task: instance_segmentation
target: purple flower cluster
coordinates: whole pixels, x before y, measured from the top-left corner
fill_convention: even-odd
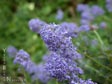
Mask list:
[[[29,21],[29,26],[32,31],[38,33],[36,34],[40,34],[41,37],[45,43],[49,51],[43,58],[43,60],[44,62],[37,65],[33,62],[31,61],[30,56],[26,51],[22,50],[22,49],[17,52],[15,57],[14,62],[15,63],[19,64],[24,67],[24,68],[30,75],[33,81],[34,80],[38,79],[43,83],[47,83],[49,80],[54,78],[58,80],[59,81],[66,81],[70,84],[78,84],[76,83],[83,84],[97,84],[95,83],[94,83],[90,80],[82,80],[82,79],[78,77],[78,75],[83,74],[83,70],[79,67],[78,66],[76,60],[83,58],[81,54],[77,52],[77,48],[73,45],[72,40],[73,37],[76,37],[77,33],[81,32],[83,29],[83,31],[87,31],[90,29],[88,25],[83,25],[78,28],[76,24],[72,23],[69,23],[65,22],[57,25],[55,24],[48,24],[38,19],[33,19]],[[10,52],[12,53],[14,49]]]
[[[48,82],[49,78],[50,79],[47,75],[46,71],[44,67],[45,67],[43,63],[37,65],[33,62],[31,61],[30,56],[27,52],[23,50],[19,50],[16,55],[14,61],[14,63],[20,64],[29,74],[31,76],[32,80],[37,80],[38,78],[41,82],[45,83]]]
[[[21,49],[22,50],[17,51],[19,52],[17,53],[15,58],[14,61],[15,65],[17,63],[23,66],[24,67],[26,67],[30,59],[30,57],[28,53]]]
[[[31,31],[32,30],[34,32],[39,32],[40,28],[44,25],[46,24],[46,23],[36,18],[37,19],[33,19],[29,21],[29,26]]]
[[[55,52],[51,52],[47,59],[46,60],[46,65],[45,63],[46,69],[48,72],[51,78],[52,77],[58,79],[61,81],[62,80],[66,80],[67,79],[68,69],[68,64],[63,57],[62,57],[56,53]]]
[[[79,31],[89,31],[90,30],[90,26],[88,25],[82,25],[79,27]]]
[[[38,26],[40,26],[39,22],[38,21],[37,27],[34,29],[40,30],[36,33],[40,34],[47,47],[49,51],[49,53],[47,56],[46,54],[44,58],[45,64],[45,69],[50,79],[54,78],[58,80],[58,81],[62,81],[66,80],[71,84],[72,81],[74,81],[74,84],[80,82],[80,77],[79,79],[78,75],[83,73],[83,70],[76,65],[78,64],[74,61],[82,57],[77,51],[76,47],[73,45],[72,40],[72,34],[78,32],[79,32],[80,27],[77,31],[77,26],[75,24],[71,23],[62,23],[58,25],[54,24],[46,24],[42,26],[40,27],[42,28],[38,28]],[[31,27],[33,31],[33,25],[31,24],[35,23],[34,20],[31,20],[30,23],[30,29]],[[86,26],[84,26],[86,31],[87,30],[89,29],[86,29]],[[42,22],[39,19],[40,23]],[[87,83],[90,84],[92,83]],[[94,82],[93,84],[95,84]]]
[[[58,9],[57,12],[56,16],[56,20],[62,20],[64,16],[64,14],[62,10],[60,9]]]
[[[99,25],[100,28],[106,28],[107,26],[106,22],[101,22]]]
[[[7,51],[8,55],[11,57],[15,57],[16,54],[18,50],[13,46],[8,46]]]
[[[65,36],[70,37],[77,37],[78,35],[79,30],[78,26],[74,23],[70,23],[64,22],[60,24],[61,28],[61,32],[65,33]]]
[[[78,4],[77,9],[78,12],[84,12],[85,10],[89,10],[89,6],[85,4]]]
[[[91,79],[86,80],[78,79],[80,80],[76,82],[72,80],[70,84],[97,84],[95,83],[92,81],[91,80]]]
[[[77,7],[77,11],[81,13],[81,18],[80,23],[84,25],[87,24],[87,25],[91,23],[94,19],[95,18],[98,16],[103,15],[104,14],[104,10],[100,7],[96,5],[95,5],[91,7],[87,6],[89,5],[83,4],[79,4]]]
[[[91,7],[91,12],[93,16],[99,16],[104,14],[104,10],[100,7],[96,5],[95,5]]]
[[[112,12],[112,0],[106,0],[106,7],[109,12]]]

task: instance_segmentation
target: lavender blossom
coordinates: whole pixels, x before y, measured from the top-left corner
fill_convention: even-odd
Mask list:
[[[64,22],[59,25],[62,27],[61,31],[64,32],[65,32],[65,36],[70,37],[77,37],[78,35],[78,31],[79,33],[78,26],[74,23],[70,23]]]
[[[64,80],[68,80],[68,81],[74,78],[73,75],[74,73],[74,75],[81,74],[84,72],[78,67],[77,66],[75,62],[71,60],[69,60],[65,58],[64,58],[58,54],[54,52],[51,52],[50,55],[49,55],[47,60],[46,61],[46,71],[48,71],[49,75],[51,78],[55,78],[59,80],[60,81]]]
[[[101,28],[106,28],[107,26],[106,22],[101,22],[99,26]]]
[[[39,26],[40,28],[35,27],[39,30],[36,31],[42,38],[46,45],[49,50],[49,54],[45,55],[44,60],[45,65],[40,66],[41,68],[37,69],[40,71],[37,72],[42,73],[39,75],[34,75],[34,79],[36,77],[40,79],[41,80],[43,80],[43,78],[47,75],[50,79],[54,78],[58,80],[59,81],[63,81],[65,80],[69,82],[70,83],[74,83],[74,84],[79,82],[80,80],[81,79],[77,76],[80,74],[83,74],[83,70],[79,67],[78,68],[76,61],[74,61],[80,58],[82,58],[81,54],[78,53],[76,47],[73,45],[72,40],[72,36],[73,32],[79,32],[79,30],[80,28],[80,31],[85,30],[83,31],[88,31],[90,29],[88,25],[84,25],[79,28],[77,31],[76,28],[77,30],[77,26],[75,24],[71,23],[63,23],[59,25],[53,24],[44,24],[41,26]],[[27,62],[29,66],[33,66],[34,65],[30,65],[31,63],[29,62],[31,61]],[[27,72],[32,72],[32,68],[30,71],[29,70],[26,66],[26,69],[29,71]],[[85,16],[84,15],[84,19],[88,19],[91,20],[89,18],[85,18]],[[44,76],[42,74],[45,73],[46,71],[46,75]],[[34,66],[34,71],[36,70]],[[33,28],[33,24],[31,27]],[[41,70],[39,70],[39,69],[43,69]],[[35,74],[37,73],[36,71]],[[35,24],[35,21],[34,22]]]
[[[62,27],[60,25],[50,24],[51,25],[47,25],[43,27],[40,31],[40,34],[42,38],[46,44],[46,45],[50,51],[53,51],[61,54],[65,54],[63,56],[73,59],[76,59],[81,57],[81,55],[80,55],[76,52],[74,51],[76,51],[76,47],[72,44],[71,37],[67,37],[66,34],[68,33],[67,29],[65,32],[65,30],[63,31]]]
[[[44,26],[40,31],[40,34],[42,38],[46,44],[49,50],[53,51],[57,51],[60,47],[61,43],[61,39],[63,38],[60,34],[60,36],[54,31],[56,30],[58,30],[56,29],[60,27],[56,25],[48,25]]]
[[[28,74],[29,72],[29,74],[34,82],[35,80],[39,79],[42,83],[46,84],[50,78],[47,76],[47,73],[45,69],[44,64],[41,64],[37,65],[33,62],[31,60],[29,55],[26,51],[22,50],[19,50],[14,60],[14,63],[17,63],[21,65],[22,67],[23,65],[23,67]]]
[[[27,64],[27,63],[30,59],[30,57],[28,53],[21,49],[21,50],[18,51],[14,60],[14,63],[17,63],[23,66],[24,68]]]
[[[91,14],[95,16],[103,15],[104,14],[104,10],[100,7],[96,5],[95,5],[91,7]]]
[[[8,46],[7,51],[8,55],[11,57],[15,57],[18,50],[13,46]]]
[[[90,26],[88,25],[82,25],[79,27],[80,31],[89,31],[90,30]]]
[[[77,7],[77,9],[80,13],[81,11],[81,19],[80,23],[83,25],[88,25],[93,21],[96,16],[99,16],[104,14],[104,10],[100,7],[96,5],[95,5],[91,7],[87,6],[89,5],[79,4]]]
[[[51,79],[48,74],[48,73],[45,68],[45,65],[42,63],[41,63],[37,65],[37,69],[36,70],[37,77],[42,83],[46,83]],[[35,76],[34,75],[34,77],[35,77]]]
[[[112,0],[106,0],[106,7],[109,12],[112,12]]]
[[[94,83],[93,81],[90,80],[92,79],[85,80],[79,79],[77,82],[73,80],[69,83],[72,84],[96,84],[98,83]]]
[[[92,21],[94,18],[92,14],[91,15],[90,11],[85,11],[81,14],[81,18],[87,20]]]
[[[47,60],[46,61],[46,69],[48,72],[50,77],[55,78],[61,81],[63,80],[67,80],[67,76],[66,78],[68,71],[68,65],[64,59],[59,55],[58,55],[55,53],[51,53]]]
[[[60,9],[58,9],[56,16],[56,20],[62,20],[64,15],[63,11]]]
[[[78,4],[77,9],[78,12],[83,12],[89,10],[89,6],[85,4]]]
[[[81,19],[80,21],[81,25],[89,25],[91,21],[85,19]]]
[[[61,31],[64,32],[78,32],[78,26],[74,23],[73,23],[64,22],[60,24],[61,28],[62,28]]]
[[[47,83],[50,79],[50,78],[47,73],[45,67],[43,63],[41,63],[37,65],[31,61],[29,63],[28,61],[27,67],[25,69],[30,75],[33,81],[37,80],[37,79],[44,84],[48,84]]]
[[[35,19],[31,19],[29,22],[29,27],[33,32],[37,32],[38,33],[42,26],[46,24],[46,23],[42,21],[37,18]]]

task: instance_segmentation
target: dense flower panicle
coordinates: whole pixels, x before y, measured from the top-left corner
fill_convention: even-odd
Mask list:
[[[33,32],[37,32],[38,34],[39,30],[43,27],[42,26],[46,24],[46,23],[37,18],[35,19],[31,19],[29,22],[29,27]]]
[[[23,50],[19,50],[16,55],[15,60],[14,58],[14,63],[18,63],[19,64],[24,68],[27,73],[29,73],[29,74],[34,82],[35,80],[39,79],[42,83],[47,83],[50,78],[49,77],[47,74],[46,70],[45,69],[44,64],[42,64],[42,63],[37,65],[33,62],[31,61],[30,56],[27,52]]]
[[[49,50],[53,51],[57,51],[60,47],[61,43],[61,39],[63,38],[61,35],[59,36],[56,31],[56,28],[54,28],[59,26],[53,25],[47,25],[45,26],[40,30],[40,34],[42,38],[46,44]]]
[[[112,12],[112,0],[106,0],[106,7],[109,12]]]
[[[13,46],[8,46],[7,51],[8,55],[11,57],[15,57],[18,50]]]
[[[56,20],[62,20],[64,16],[64,14],[62,10],[60,9],[58,9],[57,12],[56,16]]]
[[[100,7],[96,5],[95,5],[91,7],[91,13],[93,16],[97,16],[102,15],[104,14],[104,10]]]
[[[89,25],[83,25],[78,28],[76,24],[72,23],[62,23],[58,25],[54,24],[47,24],[44,22],[38,19],[32,19],[31,21],[30,19],[29,25],[30,29],[35,32],[39,34],[41,34],[40,35],[44,41],[46,45],[49,50],[49,54],[45,55],[43,59],[44,61],[44,63],[37,65],[30,60],[30,57],[28,53],[23,50],[20,50],[17,54],[15,58],[14,63],[17,63],[23,66],[28,73],[29,73],[33,80],[36,80],[38,78],[41,82],[46,83],[51,79],[54,78],[58,80],[58,81],[62,81],[66,80],[70,83],[68,84],[74,84],[79,83],[81,84],[80,79],[78,76],[79,74],[83,74],[83,70],[79,67],[77,65],[76,60],[82,58],[82,56],[79,52],[78,54],[76,47],[73,45],[72,41],[72,37],[74,37],[75,33],[77,33],[81,31],[86,31],[90,30],[90,29]],[[84,19],[91,20],[91,19],[85,16],[84,15]],[[84,81],[85,84],[92,84],[87,81],[86,82]],[[30,68],[31,67],[33,68]]]
[[[46,70],[51,78],[55,78],[59,80],[60,81],[64,80],[68,80],[68,81],[72,79],[76,79],[78,78],[74,78],[74,75],[82,74],[83,72],[81,68],[77,67],[77,63],[75,61],[67,59],[58,54],[54,52],[51,52],[46,60],[46,65],[45,63]]]
[[[27,65],[27,63],[30,59],[30,57],[28,53],[21,49],[21,50],[18,51],[14,60],[14,63],[17,63],[23,66],[23,67]]]
[[[76,48],[73,44],[71,40],[71,37],[67,36],[67,34],[69,31],[69,30],[68,27],[64,26],[66,27],[59,26],[61,25],[49,24],[51,25],[47,25],[43,27],[40,31],[40,34],[42,38],[46,44],[49,50],[52,51],[53,51],[60,54],[65,57],[72,58],[78,58],[79,57],[80,59],[80,55],[78,53],[77,55]],[[64,28],[66,29],[61,29]],[[66,30],[67,28],[68,30]]]
[[[45,67],[46,65],[46,70],[47,70],[50,76],[50,77],[58,79],[60,81],[68,79],[66,78],[68,71],[68,65],[64,59],[64,58],[54,52],[50,53],[50,54],[47,60],[46,59],[46,63]]]
[[[106,28],[107,26],[106,22],[101,22],[99,25],[100,28]]]
[[[66,39],[62,42],[64,43],[62,44],[58,53],[61,53],[59,54],[66,58],[74,60],[72,59],[78,59],[82,57],[76,50],[77,50],[75,46],[72,44],[71,39]]]
[[[84,12],[85,10],[89,10],[89,6],[85,4],[78,4],[77,7],[77,11],[80,12]]]

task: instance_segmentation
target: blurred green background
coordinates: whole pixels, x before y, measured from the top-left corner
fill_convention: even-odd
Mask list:
[[[13,59],[7,56],[7,53],[4,52],[3,53],[3,49],[9,47],[7,46],[11,45],[15,46],[18,49],[23,49],[28,52],[31,56],[31,58],[34,62],[38,64],[42,59],[42,57],[47,51],[47,49],[44,43],[40,37],[40,36],[30,30],[28,26],[28,21],[33,18],[38,18],[49,23],[73,22],[79,25],[80,15],[76,10],[76,8],[77,4],[82,3],[90,5],[98,5],[103,8],[106,12],[103,16],[99,17],[97,17],[93,23],[99,23],[103,21],[107,22],[107,28],[103,29],[100,29],[96,30],[97,32],[100,36],[104,44],[103,48],[102,46],[99,42],[96,35],[93,31],[80,33],[81,34],[77,37],[79,38],[74,38],[73,41],[74,45],[77,46],[79,52],[83,55],[83,59],[78,61],[78,65],[84,70],[84,76],[80,76],[84,79],[92,78],[91,79],[99,84],[112,84],[112,13],[108,13],[105,7],[105,0],[0,0],[0,75],[0,84],[24,84],[23,82],[3,81],[2,80],[2,72],[3,58],[3,54],[5,53],[6,57],[6,64],[7,68],[6,71],[6,75],[12,78],[21,77],[25,78],[26,82],[25,84],[41,84],[38,80],[34,83],[31,80],[29,75],[23,70],[21,71],[23,72],[18,72],[18,65],[14,65],[13,63]],[[56,13],[59,8],[63,9],[64,14],[64,18],[60,21],[55,20]],[[93,45],[91,42],[94,40],[98,41],[96,45]],[[55,84],[52,80],[49,84]]]

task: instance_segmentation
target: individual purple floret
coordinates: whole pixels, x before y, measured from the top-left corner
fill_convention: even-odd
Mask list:
[[[13,46],[8,46],[7,51],[8,55],[11,57],[15,57],[18,50]]]
[[[106,22],[101,22],[99,25],[100,28],[106,28],[107,26]]]
[[[112,0],[106,0],[106,7],[109,12],[112,12]]]
[[[100,7],[96,5],[95,5],[91,7],[91,13],[93,16],[97,16],[102,15],[104,14],[104,10]]]
[[[83,12],[89,10],[89,6],[85,4],[78,4],[77,9],[78,12]]]
[[[28,53],[21,49],[21,50],[18,51],[14,60],[14,63],[17,63],[23,66],[23,67],[27,66],[27,64],[30,59],[30,57]]]
[[[56,20],[62,20],[64,16],[64,14],[62,10],[60,9],[58,9],[57,12],[56,16]]]
[[[37,32],[38,34],[39,30],[43,27],[42,26],[46,24],[46,23],[37,18],[35,19],[31,19],[29,22],[29,27],[33,32]]]

